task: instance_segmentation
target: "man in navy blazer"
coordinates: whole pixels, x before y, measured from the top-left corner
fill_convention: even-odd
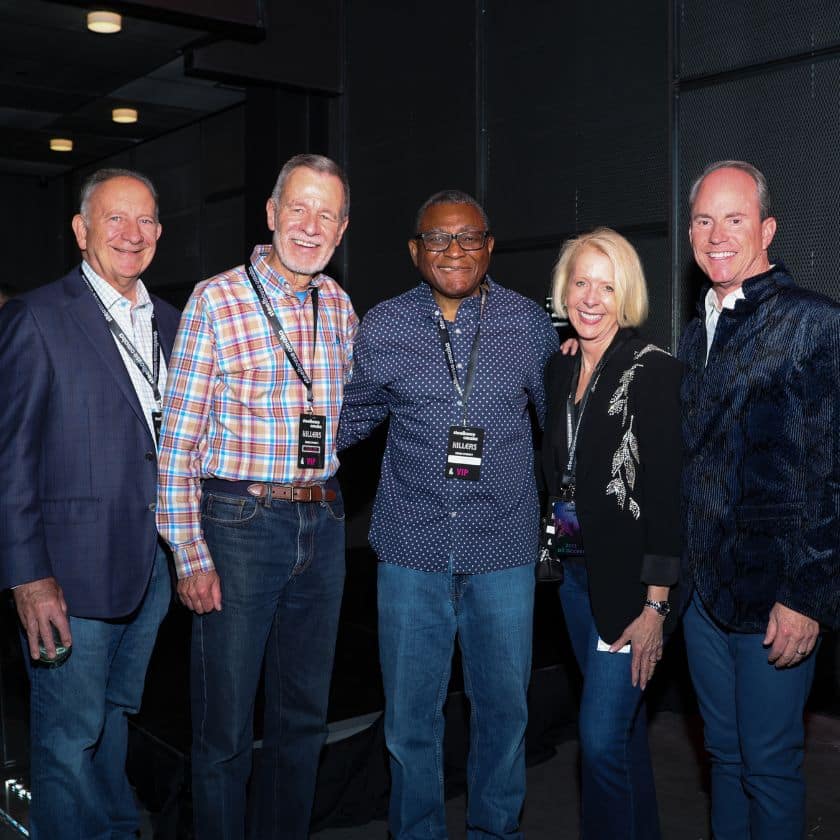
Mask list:
[[[686,364],[682,390],[684,453],[683,496],[685,558],[695,591],[684,619],[689,666],[703,719],[712,768],[712,834],[718,840],[804,837],[805,793],[802,766],[804,746],[803,710],[814,676],[815,652],[821,627],[837,627],[840,611],[840,304],[797,286],[781,263],[771,264],[767,253],[778,224],[770,213],[767,183],[761,172],[742,161],[722,161],[708,166],[691,190],[690,238],[696,261],[709,280],[696,317],[683,334],[678,357]]]
[[[82,187],[80,209],[71,224],[84,261],[60,280],[9,301],[0,311],[0,577],[0,589],[11,587],[22,626],[31,686],[31,784],[30,837],[39,839],[133,837],[139,825],[132,792],[126,777],[127,715],[139,709],[146,670],[158,629],[171,601],[167,556],[155,528],[157,464],[156,431],[167,364],[178,322],[177,309],[149,295],[140,277],[153,258],[160,233],[157,194],[151,182],[140,173],[114,169],[95,172]],[[43,661],[55,658],[57,641],[72,651],[63,665]]]

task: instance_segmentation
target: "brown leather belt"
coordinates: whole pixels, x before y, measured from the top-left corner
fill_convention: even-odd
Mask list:
[[[214,490],[239,495],[248,495],[263,500],[269,497],[274,500],[281,500],[299,502],[330,502],[336,499],[337,495],[335,490],[323,484],[308,485],[276,484],[257,482],[240,481],[211,478],[203,481],[203,488],[208,491]]]
[[[263,500],[270,494],[271,499],[301,502],[319,502],[324,501],[329,502],[335,500],[336,492],[322,485],[285,485],[257,483],[253,483],[247,486],[247,494]]]

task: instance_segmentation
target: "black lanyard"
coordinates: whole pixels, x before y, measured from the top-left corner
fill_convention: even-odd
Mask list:
[[[314,395],[312,379],[303,367],[295,350],[267,297],[263,286],[250,262],[246,262],[245,266],[251,284],[258,298],[265,315],[273,329],[290,363],[306,389],[309,412],[313,412]],[[315,357],[317,339],[318,299],[318,287],[312,286],[311,291],[313,318],[313,361]]]
[[[480,344],[481,330],[487,293],[487,286],[483,285],[481,291],[481,299],[478,325],[474,336],[470,353],[465,386],[462,388],[458,375],[450,335],[443,316],[439,313],[438,328],[438,334],[452,383],[463,404],[463,420],[462,425],[466,427],[468,402],[474,386]]]
[[[111,314],[81,268],[80,269],[82,278],[93,296],[113,335],[129,355],[133,362],[152,389],[154,399],[160,411],[162,401],[158,386],[160,366],[160,350],[159,335],[154,310],[152,310],[151,324],[152,332],[152,354],[153,368],[151,372],[137,349]]]
[[[576,465],[576,454],[581,422],[590,396],[595,390],[601,374],[608,360],[626,340],[622,338],[618,338],[601,358],[595,368],[578,406],[576,423],[573,419],[575,414],[575,398],[582,362],[582,352],[578,353],[566,404],[567,463],[562,479],[562,486],[566,488],[574,484]]]

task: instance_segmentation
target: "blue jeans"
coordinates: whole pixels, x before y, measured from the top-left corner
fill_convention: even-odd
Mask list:
[[[73,643],[72,654],[62,666],[50,670],[31,662],[25,641],[23,647],[31,684],[31,780],[30,837],[34,840],[101,840],[134,837],[139,825],[134,796],[125,773],[127,746],[127,716],[139,711],[147,668],[160,624],[170,605],[171,587],[166,553],[159,546],[150,581],[142,603],[132,615],[122,620],[98,620],[69,617]]]
[[[193,805],[197,840],[239,840],[246,832],[246,788],[252,767],[254,705],[263,662],[265,666],[265,707],[262,748],[257,754],[247,807],[248,836],[262,840],[307,837],[320,752],[326,736],[327,705],[345,571],[344,552],[344,509],[340,494],[333,503],[263,501],[215,491],[202,495],[202,528],[221,582],[222,611],[193,617],[191,676]]]
[[[655,788],[647,737],[647,722],[642,690],[631,683],[631,655],[597,650],[598,634],[591,611],[586,567],[581,563],[567,563],[559,594],[574,653],[583,676],[583,688],[579,718],[581,761],[581,840],[655,840],[660,834]]]
[[[711,619],[696,592],[684,617],[684,630],[690,671],[704,724],[704,741],[711,760],[712,832],[716,840],[795,840],[805,835],[805,786],[802,770],[804,754],[804,707],[814,677],[815,652],[794,667],[779,669],[768,663],[768,649],[762,645],[763,634],[730,632]]]
[[[390,753],[391,783],[389,826],[394,840],[447,837],[444,803],[443,754],[444,721],[443,706],[447,694],[456,632],[462,656],[465,690],[470,702],[470,748],[468,762],[467,838],[520,838],[519,817],[525,794],[524,736],[527,720],[527,692],[530,676],[534,581],[533,565],[479,574],[427,573],[380,562],[378,569],[379,648],[385,695],[385,738]]]

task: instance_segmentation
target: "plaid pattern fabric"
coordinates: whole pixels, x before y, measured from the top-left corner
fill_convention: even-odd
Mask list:
[[[153,345],[151,321],[154,310],[150,296],[141,280],[136,281],[136,304],[132,306],[129,300],[95,272],[87,262],[82,261],[82,270],[107,309],[140,354],[148,367],[149,371],[153,371],[152,349]],[[128,352],[115,337],[113,339],[120,353],[143,411],[153,442],[155,437],[152,413],[157,407],[152,388],[138,368]],[[167,379],[167,368],[163,352],[161,350],[158,386],[160,394],[164,392]]]
[[[325,466],[318,470],[297,467],[299,415],[307,411],[306,388],[292,368],[261,307],[242,265],[197,285],[183,313],[170,364],[164,411],[159,470],[158,529],[173,548],[179,578],[214,568],[202,533],[200,517],[201,479],[210,477],[268,482],[305,484],[323,482],[336,472],[335,435],[346,382],[352,367],[352,344],[359,323],[347,294],[331,279],[322,274],[313,281],[319,291],[317,344],[313,344],[313,314],[310,294],[301,302],[285,279],[268,265],[269,246],[256,246],[251,259],[268,298],[313,383],[315,413],[326,415]]]

